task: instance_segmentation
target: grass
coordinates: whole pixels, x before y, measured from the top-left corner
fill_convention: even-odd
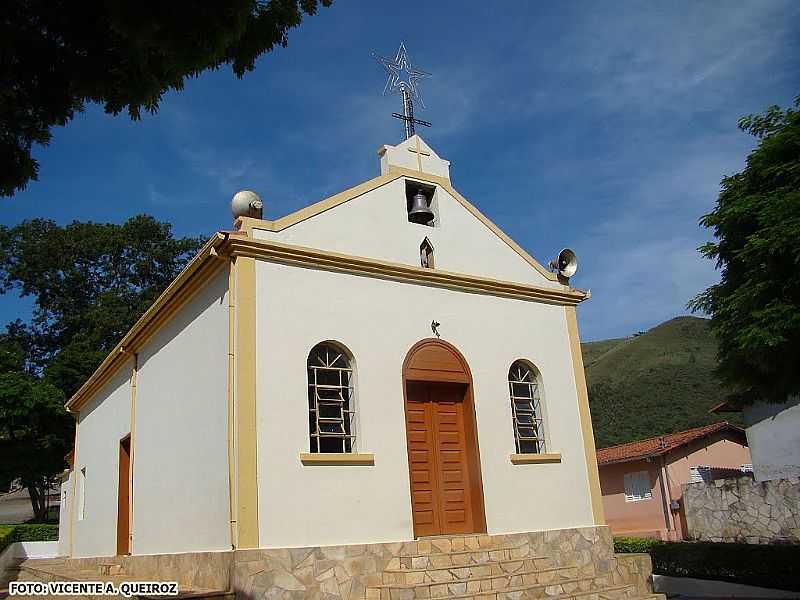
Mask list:
[[[676,432],[726,419],[738,424],[741,418],[736,414],[717,415],[707,413],[710,408],[724,399],[725,391],[713,374],[716,363],[716,342],[709,330],[707,320],[694,317],[677,317],[635,337],[590,342],[582,345],[596,444],[600,448],[663,434]]]

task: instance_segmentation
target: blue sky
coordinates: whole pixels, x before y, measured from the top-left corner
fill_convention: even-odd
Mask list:
[[[142,211],[172,223],[177,234],[205,234],[231,226],[228,200],[237,189],[254,188],[264,197],[266,217],[276,218],[378,174],[377,147],[402,140],[402,126],[389,114],[400,109],[398,97],[381,97],[386,76],[369,52],[392,56],[403,39],[414,65],[434,74],[420,85],[428,108],[417,113],[435,126],[420,133],[438,154],[451,161],[453,185],[542,263],[566,245],[577,250],[581,264],[573,284],[592,290],[593,297],[578,310],[584,340],[628,335],[685,312],[686,301],[717,278],[713,265],[699,256],[695,248],[709,237],[696,222],[714,206],[720,179],[741,169],[754,140],[736,129],[737,118],[775,103],[786,107],[800,91],[800,3],[792,1],[688,2],[363,2],[340,0],[290,33],[288,47],[263,56],[254,71],[238,81],[227,67],[189,81],[184,92],[167,94],[158,113],[135,124],[93,106],[66,127],[57,129],[50,147],[34,151],[40,163],[40,180],[12,199],[0,199],[0,224],[11,225],[32,217],[120,222]],[[31,303],[0,295],[0,321],[27,316]]]

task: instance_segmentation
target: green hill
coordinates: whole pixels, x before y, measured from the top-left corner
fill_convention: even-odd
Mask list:
[[[707,410],[724,399],[724,391],[712,373],[716,363],[716,342],[709,329],[707,320],[694,317],[678,317],[634,337],[583,343],[582,347],[596,443],[598,448],[678,431],[718,421],[721,416],[709,414]],[[726,419],[735,421],[736,415],[724,415]]]

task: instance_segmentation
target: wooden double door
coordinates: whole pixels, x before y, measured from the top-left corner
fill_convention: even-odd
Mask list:
[[[406,381],[406,424],[414,533],[416,537],[434,535],[485,532],[480,474],[471,397],[468,384],[421,381]]]

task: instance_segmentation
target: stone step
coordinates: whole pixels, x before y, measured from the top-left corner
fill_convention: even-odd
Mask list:
[[[430,600],[445,599],[450,600],[482,594],[492,594],[509,593],[508,600],[518,600],[522,597],[529,598],[546,598],[558,594],[580,594],[602,589],[635,591],[634,584],[625,584],[609,587],[608,576],[564,577],[556,573],[533,572],[522,574],[483,577],[440,583],[404,584],[386,584],[379,586],[381,600],[416,600],[423,599]],[[367,596],[377,597],[378,593],[368,591],[376,588],[368,588]],[[515,594],[523,591],[526,594]]]
[[[137,600],[165,600],[167,599],[174,600],[235,600],[235,592],[220,590],[180,590],[177,596],[148,595],[132,596]]]
[[[546,600],[654,600],[666,600],[666,596],[662,594],[630,595],[620,595],[619,588],[606,588],[585,593],[581,592],[576,594],[560,594],[552,596],[546,596]],[[458,600],[528,600],[533,597],[525,595],[525,590],[514,592],[483,593],[464,596]],[[623,591],[624,594],[628,593]]]
[[[551,558],[528,558],[520,560],[497,561],[460,567],[453,567],[434,569],[386,569],[383,574],[383,584],[408,584],[439,583],[455,581],[473,580],[483,578],[516,576],[525,574],[542,573],[542,579],[549,577],[554,579],[558,576],[567,577],[576,577],[578,569],[574,565],[558,566],[552,566]]]
[[[521,587],[545,587],[579,581],[574,577],[568,577],[556,571],[527,571],[503,575],[495,575],[442,582],[415,584],[386,584],[382,587],[390,589],[413,589],[415,598],[433,598],[457,596],[468,593],[496,591]],[[391,591],[388,596],[392,597]],[[393,594],[396,596],[404,594]]]
[[[433,569],[465,566],[473,564],[481,564],[492,562],[519,560],[527,558],[542,559],[549,558],[545,556],[531,556],[529,546],[525,544],[517,546],[508,546],[489,549],[473,549],[445,552],[434,552],[426,554],[400,555],[399,560],[399,567],[405,569]]]
[[[605,585],[586,590],[577,590],[570,592],[565,592],[557,587],[547,588],[538,588],[534,586],[520,586],[512,589],[498,590],[448,597],[447,600],[567,600],[631,600],[636,597],[633,585],[623,585],[611,586]]]
[[[524,542],[516,534],[499,534],[495,535],[481,534],[460,534],[458,535],[447,535],[423,537],[411,542],[405,542],[401,551],[401,555],[411,555],[435,553],[446,553],[467,550],[474,550],[495,549],[500,547],[515,546]]]

